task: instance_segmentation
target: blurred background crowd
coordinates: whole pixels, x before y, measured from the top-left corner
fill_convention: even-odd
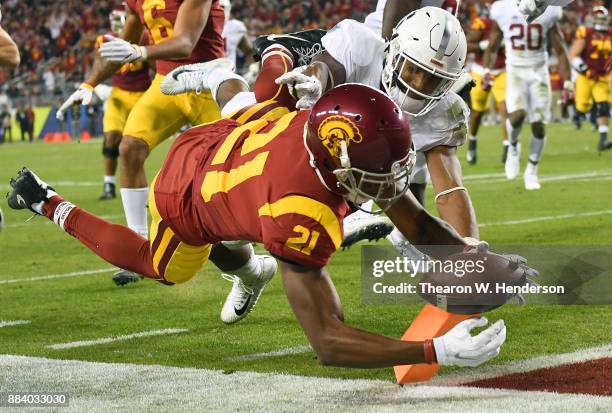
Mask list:
[[[13,37],[21,53],[21,65],[12,71],[0,69],[0,121],[9,113],[15,116],[19,108],[29,108],[42,105],[57,105],[60,100],[71,93],[76,85],[83,81],[92,65],[95,40],[97,36],[109,31],[109,12],[122,0],[65,0],[61,2],[50,0],[4,0],[2,4],[2,26]],[[283,33],[317,27],[329,29],[342,19],[349,18],[363,21],[366,15],[375,9],[377,0],[232,0],[232,17],[245,22],[251,39],[261,34]],[[589,20],[589,13],[593,5],[591,0],[577,0],[565,9],[561,29],[569,48],[578,26]],[[481,12],[477,0],[464,0],[461,5],[460,18],[467,32],[470,20]]]

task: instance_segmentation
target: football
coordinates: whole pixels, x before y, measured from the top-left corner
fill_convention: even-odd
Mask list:
[[[433,261],[424,274],[418,286],[418,294],[430,303],[448,312],[458,314],[475,314],[490,311],[501,306],[517,294],[512,290],[527,284],[527,272],[515,256],[505,256],[487,251],[483,252],[472,251],[455,254],[439,261]]]

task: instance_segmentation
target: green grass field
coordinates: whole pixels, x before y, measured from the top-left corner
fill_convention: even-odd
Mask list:
[[[34,277],[110,268],[107,264],[45,219],[38,217],[27,223],[28,213],[10,210],[3,199],[0,204],[6,215],[6,227],[0,235],[0,320],[31,320],[30,324],[0,329],[0,354],[19,354],[54,358],[170,365],[221,369],[229,372],[238,370],[283,372],[304,375],[393,379],[391,369],[353,370],[319,366],[312,352],[244,361],[231,361],[226,358],[299,346],[307,343],[286,301],[279,278],[272,282],[253,313],[239,325],[225,326],[219,319],[219,312],[230,286],[212,265],[207,265],[200,275],[186,284],[169,287],[146,281],[119,289],[111,281],[111,271],[83,276],[25,281]],[[500,159],[501,147],[498,128],[483,127],[479,144],[479,162],[477,166],[464,166],[464,174],[481,225],[481,237],[493,244],[612,245],[612,213],[610,202],[612,183],[612,153],[598,155],[595,149],[597,136],[589,130],[575,131],[568,124],[549,126],[548,141],[540,171],[543,186],[540,191],[525,192],[521,179],[510,182],[505,180]],[[489,319],[505,318],[508,329],[508,339],[495,363],[572,350],[612,342],[612,308],[607,306],[510,306],[489,313]],[[120,200],[101,202],[97,200],[102,185],[101,142],[97,140],[91,143],[12,145],[0,145],[0,190],[8,191],[8,180],[24,165],[29,166],[68,199],[92,212],[116,222],[124,222]],[[347,252],[337,252],[329,269],[344,304],[347,323],[398,338],[420,307],[395,305],[367,306],[360,303],[360,251],[355,247]],[[101,345],[61,350],[46,348],[51,344],[93,339],[174,327],[190,329],[187,333],[155,337],[147,337]],[[150,178],[157,169],[169,147],[167,142],[157,149],[147,163]],[[528,132],[523,130],[524,160],[528,151]],[[429,189],[427,205],[434,205]],[[24,281],[7,283],[2,281],[24,279]]]

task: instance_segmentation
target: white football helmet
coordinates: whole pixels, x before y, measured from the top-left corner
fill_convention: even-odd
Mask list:
[[[447,11],[437,7],[424,7],[414,11],[403,18],[394,29],[391,39],[387,45],[381,82],[386,92],[408,115],[421,116],[429,112],[450,89],[453,84],[460,76],[466,60],[467,43],[465,35],[457,18]],[[429,84],[434,78],[437,83],[424,90],[419,90],[411,85],[409,72],[414,70],[427,72],[430,76]]]
[[[231,4],[230,0],[220,0],[219,5],[224,9],[225,17],[225,21],[227,21],[230,19],[231,11]]]

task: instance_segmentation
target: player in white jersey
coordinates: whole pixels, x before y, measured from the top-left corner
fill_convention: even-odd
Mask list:
[[[352,20],[343,20],[320,39],[324,50],[315,56],[307,67],[289,72],[275,80],[278,84],[286,83],[298,99],[296,107],[309,109],[325,90],[342,83],[360,83],[385,90],[409,116],[413,143],[423,162],[414,171],[411,182],[418,182],[424,191],[428,168],[436,195],[436,203],[441,217],[454,227],[457,232],[465,237],[478,238],[478,229],[471,200],[462,182],[461,168],[455,150],[465,142],[469,110],[463,99],[449,90],[461,74],[466,55],[466,39],[458,21],[451,13],[436,7],[424,7],[407,16],[398,24],[386,53],[384,40],[362,23]],[[305,44],[303,32],[273,37],[279,43],[275,46],[268,46],[269,53],[281,54],[284,47],[288,60],[297,61],[297,56],[292,57],[291,44]],[[194,86],[218,89],[210,83],[220,83],[221,74],[202,71],[202,84]],[[173,81],[173,90],[191,90],[182,83],[182,75]],[[417,193],[419,200],[423,201],[423,193]]]
[[[409,15],[399,23],[389,44],[389,51],[385,52],[386,45],[382,38],[364,24],[351,20],[343,20],[320,39],[325,51],[315,56],[303,75],[292,71],[278,80],[290,84],[303,82],[306,87],[311,83],[330,86],[346,82],[362,83],[385,90],[409,115],[413,141],[418,155],[417,162],[411,177],[411,189],[422,203],[429,170],[436,195],[436,203],[441,216],[463,236],[478,238],[478,229],[470,198],[462,184],[461,168],[455,150],[465,142],[469,109],[457,94],[450,92],[450,88],[458,77],[465,62],[466,46],[465,36],[456,18],[448,12],[436,7],[424,7]],[[427,58],[427,53],[414,38],[418,37],[429,46],[430,34],[433,43],[441,50],[438,55]],[[298,107],[309,107],[318,96],[300,92],[301,87],[296,86],[298,95],[302,94]],[[446,66],[435,58],[454,60],[451,77]],[[417,62],[417,58],[427,62],[428,68]],[[444,28],[437,33],[436,27]],[[384,70],[382,62],[386,59]]]
[[[244,66],[247,67],[252,63],[253,47],[247,33],[247,27],[243,22],[236,19],[231,18],[231,4],[230,0],[220,0],[220,4],[225,13],[225,21],[222,36],[225,42],[225,51],[226,57],[230,59],[234,64],[234,68],[236,65],[237,51],[240,50],[244,56],[245,59]]]
[[[506,102],[508,114],[507,127],[510,143],[505,166],[507,179],[515,179],[520,171],[520,147],[519,138],[522,126],[526,120],[531,124],[532,135],[528,162],[524,175],[525,188],[531,190],[540,188],[537,172],[538,163],[540,162],[546,138],[545,123],[550,119],[550,107],[551,93],[548,66],[548,37],[558,57],[561,75],[565,79],[564,88],[571,89],[569,61],[557,23],[562,15],[561,7],[550,7],[540,16],[531,23],[527,23],[516,4],[516,0],[500,0],[491,5],[491,18],[494,22],[489,46],[485,52],[483,63],[485,70],[482,82],[490,82],[492,77],[490,71],[502,40],[505,44],[507,80]]]

